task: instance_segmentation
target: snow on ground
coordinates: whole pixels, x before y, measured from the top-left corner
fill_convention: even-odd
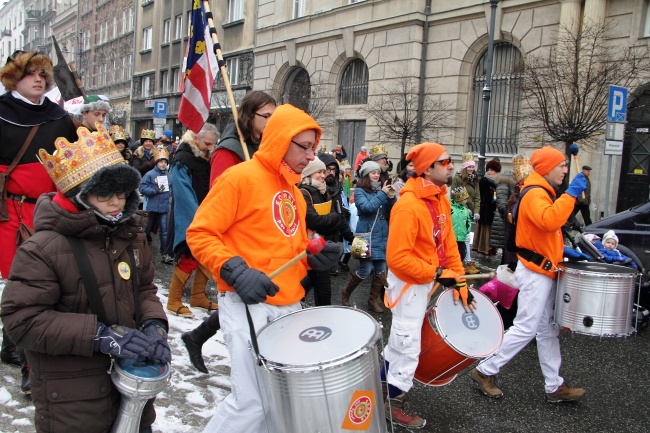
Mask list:
[[[194,329],[208,314],[192,308],[195,315],[193,319],[168,315],[169,327],[169,342],[173,353],[171,382],[167,388],[158,394],[156,401],[157,418],[153,426],[153,431],[169,433],[201,431],[215,411],[217,406],[230,392],[229,369],[229,358],[221,331],[203,346],[203,355],[210,374],[206,375],[199,372],[191,365],[187,352],[180,338],[181,333]],[[0,404],[4,408],[0,417],[0,432],[7,433],[34,432],[33,422],[34,410],[32,402],[20,393],[20,370],[0,363]],[[160,280],[156,280],[159,290],[158,295],[163,305],[167,302],[167,289]],[[0,297],[6,282],[0,279]]]

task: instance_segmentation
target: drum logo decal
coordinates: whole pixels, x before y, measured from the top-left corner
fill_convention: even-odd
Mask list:
[[[480,326],[480,321],[477,315],[473,313],[464,313],[462,316],[462,321],[466,328],[470,330],[475,330],[479,328]]]
[[[571,295],[568,293],[564,293],[563,297],[563,301],[566,303],[569,303],[571,300]]]
[[[368,430],[371,426],[373,410],[375,406],[374,398],[375,394],[373,390],[361,390],[354,392],[351,398],[346,415],[342,424],[341,428],[347,430]]]
[[[301,332],[299,336],[300,340],[307,342],[316,342],[324,340],[331,336],[332,330],[327,327],[317,326],[315,327],[307,328]]]

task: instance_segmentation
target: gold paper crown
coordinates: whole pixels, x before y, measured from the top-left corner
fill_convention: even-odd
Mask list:
[[[470,152],[469,152],[462,155],[462,163],[468,162],[470,161],[474,161],[474,157],[472,153]]]
[[[79,127],[76,134],[80,137],[77,142],[71,143],[64,137],[57,138],[55,142],[55,152],[50,156],[45,149],[39,149],[39,157],[47,172],[61,192],[65,193],[89,179],[100,169],[107,166],[125,162],[122,156],[115,146],[105,128],[98,121],[95,125],[98,131],[91,133],[86,127]]]
[[[124,133],[124,129],[121,125],[115,124],[114,124],[109,127],[109,132],[112,137],[114,133],[120,132]]]
[[[128,141],[124,132],[125,131],[119,131],[111,133],[111,137],[113,141],[113,142],[117,142],[118,140],[127,141]]]
[[[512,162],[514,175],[517,182],[521,182],[526,179],[529,174],[533,171],[533,167],[530,161],[529,157],[518,154],[513,156]]]
[[[340,161],[339,165],[341,169],[347,169],[351,168],[351,166],[349,161],[344,159],[345,160]]]
[[[468,192],[465,187],[461,186],[454,188],[451,192],[452,198],[455,202],[459,202],[461,201],[469,198],[469,196]]]
[[[169,151],[163,146],[158,146],[155,150],[154,155],[154,159],[156,162],[161,159],[166,159],[169,163]]]
[[[146,139],[150,139],[153,141],[155,141],[155,132],[156,131],[152,130],[145,129],[141,131],[140,139],[142,140]]]
[[[382,144],[378,144],[371,147],[370,153],[370,157],[381,154],[387,155],[386,147]]]

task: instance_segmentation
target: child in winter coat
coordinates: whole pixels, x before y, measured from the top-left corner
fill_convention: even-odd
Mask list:
[[[41,195],[36,205],[34,219],[35,234],[18,249],[3,293],[0,313],[5,327],[13,341],[24,349],[30,366],[31,391],[35,409],[35,428],[37,432],[70,431],[109,432],[119,412],[121,395],[107,373],[116,361],[121,363],[126,358],[145,363],[170,363],[171,354],[167,341],[167,319],[153,283],[154,267],[151,261],[151,251],[143,234],[144,215],[138,211],[140,174],[126,163],[100,123],[93,134],[84,127],[78,128],[79,140],[75,144],[59,137],[53,156],[41,148],[39,157],[59,191]],[[143,408],[139,432],[149,432],[156,416],[152,399]]]
[[[638,264],[631,258],[621,253],[618,249],[618,238],[613,230],[608,230],[603,236],[601,241],[596,240],[594,244],[599,251],[603,256],[606,262],[621,265],[628,265],[638,270]]]
[[[453,230],[455,235],[458,246],[458,249],[461,257],[465,257],[466,252],[466,240],[468,235],[471,230],[472,218],[472,213],[466,205],[469,197],[469,195],[465,187],[459,186],[451,191],[452,202],[451,205],[451,214]]]
[[[149,219],[145,231],[148,240],[151,240],[151,232],[157,222],[160,239],[160,252],[163,263],[169,264],[173,263],[173,258],[166,254],[167,238],[167,218],[170,207],[170,203],[172,179],[170,174],[166,171],[169,161],[169,154],[166,148],[162,147],[155,148],[155,167],[145,174],[140,184],[139,191],[144,197],[144,204],[143,209],[149,212]]]

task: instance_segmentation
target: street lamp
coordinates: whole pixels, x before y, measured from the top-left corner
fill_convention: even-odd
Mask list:
[[[491,13],[490,17],[489,38],[488,43],[487,64],[485,84],[483,88],[483,111],[480,135],[479,148],[479,153],[478,176],[483,177],[485,173],[485,158],[487,135],[488,122],[491,94],[491,78],[493,63],[494,32],[496,11],[498,0],[490,0]]]

